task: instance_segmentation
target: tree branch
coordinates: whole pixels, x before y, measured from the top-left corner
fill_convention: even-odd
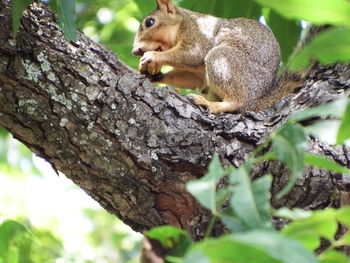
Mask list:
[[[202,238],[208,219],[208,214],[185,190],[185,182],[202,176],[214,152],[218,152],[224,165],[232,164],[238,167],[257,146],[262,142],[295,111],[320,104],[349,94],[350,70],[348,66],[338,65],[315,68],[298,93],[285,98],[266,111],[261,113],[229,114],[213,115],[196,106],[186,97],[169,88],[155,87],[144,78],[117,59],[114,53],[80,34],[76,43],[67,42],[57,24],[55,15],[42,3],[33,3],[22,19],[20,31],[14,40],[11,36],[9,0],[0,0],[0,124],[26,145],[36,154],[44,158],[57,170],[63,173],[96,200],[108,211],[116,215],[138,232],[163,224],[172,224],[188,230],[194,239]],[[338,175],[309,167],[289,196],[274,202],[275,206],[315,208],[340,205],[340,190],[347,189]],[[255,166],[253,177],[257,177],[268,172],[274,175],[273,195],[283,186],[289,177],[287,172],[278,162],[266,162]],[[329,146],[310,137],[309,148],[312,152],[329,156],[341,164],[350,167],[348,149]]]

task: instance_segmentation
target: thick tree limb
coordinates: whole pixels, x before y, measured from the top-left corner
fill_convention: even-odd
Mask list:
[[[116,215],[136,230],[142,231],[161,224],[172,224],[188,229],[195,240],[201,237],[208,221],[207,214],[184,189],[185,182],[203,175],[214,152],[218,152],[225,165],[230,164],[238,166],[246,159],[250,152],[295,111],[348,95],[350,84],[350,70],[348,66],[336,65],[327,68],[319,67],[313,71],[298,93],[285,98],[268,111],[257,114],[229,114],[211,115],[195,105],[186,97],[168,88],[155,87],[136,72],[121,62],[111,51],[80,34],[77,43],[68,43],[57,25],[55,15],[40,3],[34,3],[23,17],[20,31],[15,39],[11,38],[9,1],[0,0],[0,124],[26,145],[35,153],[50,162],[55,169],[65,174],[110,212]],[[274,202],[275,206],[303,207],[312,209],[340,205],[341,191],[346,192],[347,188],[341,176],[314,168],[308,168],[296,187],[286,198]],[[309,148],[311,152],[327,155],[343,165],[350,167],[349,149],[329,146],[310,137]],[[266,162],[255,167],[253,177],[269,172],[274,175],[273,194],[282,188],[288,177],[286,170],[277,162]]]

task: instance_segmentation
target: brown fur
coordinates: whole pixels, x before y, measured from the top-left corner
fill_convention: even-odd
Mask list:
[[[273,96],[269,99],[265,96],[275,89],[277,71],[280,63],[280,48],[271,31],[265,26],[254,20],[245,18],[225,19],[215,17],[190,11],[173,5],[171,0],[157,0],[157,9],[144,18],[135,37],[133,49],[133,54],[142,56],[139,66],[140,72],[152,75],[159,73],[163,65],[173,66],[174,70],[168,73],[158,82],[189,89],[199,89],[203,95],[191,95],[195,104],[206,106],[211,113],[225,112],[237,110],[259,110],[271,104],[275,98]],[[154,18],[154,24],[147,28],[145,22],[150,18]]]

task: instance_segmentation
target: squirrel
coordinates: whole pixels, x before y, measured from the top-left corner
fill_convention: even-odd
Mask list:
[[[156,0],[157,8],[143,19],[136,34],[132,51],[133,55],[142,56],[139,65],[140,72],[148,77],[152,82],[165,84],[188,89],[199,89],[201,95],[189,94],[195,104],[205,106],[210,113],[215,113],[237,111],[259,111],[268,107],[277,100],[293,92],[296,87],[301,84],[301,74],[287,73],[277,80],[277,74],[281,60],[279,44],[270,29],[254,19],[240,18],[225,19],[194,12],[174,5],[171,0]],[[173,70],[165,74],[160,71],[163,65],[173,66]]]

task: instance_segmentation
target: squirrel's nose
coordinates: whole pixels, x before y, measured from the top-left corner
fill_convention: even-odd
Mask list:
[[[136,56],[141,56],[145,53],[144,52],[142,48],[135,48],[132,50],[132,54]]]

